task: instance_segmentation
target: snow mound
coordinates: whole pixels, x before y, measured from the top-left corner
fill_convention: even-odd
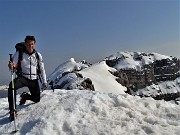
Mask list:
[[[180,129],[180,106],[169,102],[161,101],[156,101],[151,98],[141,98],[136,96],[134,97],[129,95],[123,94],[125,95],[108,94],[97,92],[73,90],[55,90],[55,92],[49,91],[44,91],[42,94],[41,102],[34,104],[30,101],[24,106],[18,106],[17,127],[19,131],[17,135],[25,134],[32,135],[51,135],[49,134],[58,135],[76,135],[74,134],[83,135],[101,135],[99,134],[108,135],[113,135],[122,134],[126,135],[133,134],[156,134],[161,135],[168,134],[179,135]],[[14,123],[8,123],[8,109],[7,99],[1,97],[0,102],[0,134],[4,134],[9,133],[14,130]]]

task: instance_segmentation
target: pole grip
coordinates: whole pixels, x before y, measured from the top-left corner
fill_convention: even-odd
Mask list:
[[[13,54],[9,54],[10,56],[10,61],[13,62],[13,58],[12,57]]]
[[[13,58],[12,55],[14,54],[9,54],[10,57],[10,61],[13,62]],[[12,66],[12,70],[10,67],[9,70],[13,73],[14,68]]]

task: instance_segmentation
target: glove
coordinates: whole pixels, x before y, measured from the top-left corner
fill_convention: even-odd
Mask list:
[[[48,84],[47,83],[43,83],[41,88],[42,90],[46,90],[48,88]]]

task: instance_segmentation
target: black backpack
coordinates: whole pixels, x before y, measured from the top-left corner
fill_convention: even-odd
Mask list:
[[[26,49],[25,44],[24,42],[19,42],[21,43],[18,43],[15,45],[16,51],[19,51],[18,63],[16,64],[18,64],[16,70],[16,75],[18,76],[22,76],[22,73],[21,62],[23,58],[23,51],[24,53]],[[35,51],[36,58],[38,62],[37,67],[37,73],[40,79],[40,77],[39,75],[41,74],[39,62],[39,56],[37,52]]]

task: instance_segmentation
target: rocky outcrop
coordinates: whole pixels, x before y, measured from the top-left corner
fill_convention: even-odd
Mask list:
[[[91,80],[88,78],[84,78],[83,75],[78,72],[79,71],[88,67],[92,65],[84,60],[80,62],[76,62],[74,58],[71,58],[71,59],[67,61],[62,64],[60,64],[48,78],[48,82],[52,90],[53,89],[65,89],[69,90],[76,89],[84,90],[85,89],[90,90],[94,90],[94,87]]]
[[[86,78],[82,83],[81,81],[81,86],[85,89],[94,91],[95,89],[94,88],[94,84],[93,86],[92,82],[90,78]]]
[[[171,59],[173,60],[168,59],[158,60],[153,63],[154,69],[154,73],[155,79],[157,82],[161,81],[174,80],[178,77],[180,77],[180,60],[176,58]]]
[[[50,81],[51,88],[54,89],[64,89],[71,90],[75,89],[84,90],[90,90],[94,91],[94,84],[93,86],[92,82],[90,78],[84,78],[83,75],[77,72],[65,72],[59,80],[59,81],[56,85],[52,85],[55,83],[51,82]]]

